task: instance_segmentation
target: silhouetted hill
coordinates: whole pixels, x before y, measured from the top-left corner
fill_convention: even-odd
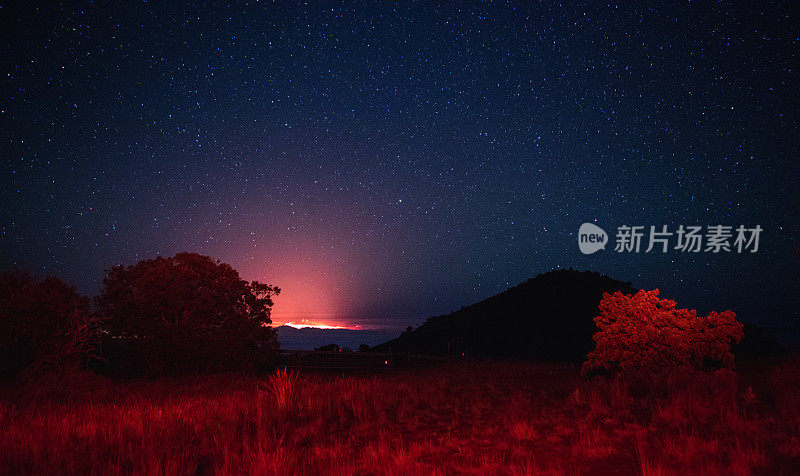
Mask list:
[[[395,339],[375,347],[375,351],[410,352],[437,355],[468,355],[472,357],[500,357],[529,358],[554,361],[582,361],[593,346],[592,336],[596,330],[593,318],[599,313],[598,306],[604,292],[634,293],[631,283],[619,281],[595,272],[570,270],[551,271],[528,280],[504,292],[450,314],[430,318],[421,326]]]

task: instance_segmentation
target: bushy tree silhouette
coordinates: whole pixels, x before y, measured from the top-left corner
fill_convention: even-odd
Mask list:
[[[222,368],[236,368],[267,364],[275,357],[278,345],[274,330],[269,326],[272,297],[280,292],[279,288],[255,281],[248,283],[229,265],[195,253],[180,253],[173,257],[145,260],[128,267],[119,266],[111,269],[104,281],[104,290],[98,300],[108,334],[106,353],[114,366],[126,367],[125,372],[171,373],[178,372],[196,372]]]
[[[594,320],[599,330],[593,337],[597,347],[589,353],[583,367],[585,374],[600,370],[610,370],[630,374],[651,375],[676,369],[699,369],[732,365],[734,357],[730,345],[743,339],[743,325],[736,320],[735,313],[729,310],[720,313],[712,312],[707,316],[698,316],[695,310],[677,309],[675,301],[658,298],[658,289],[651,291],[640,291],[630,296],[617,292],[611,294],[605,293],[599,305],[600,313]]]
[[[48,277],[38,282],[24,272],[0,273],[0,375],[11,376],[32,365],[62,367],[77,363],[84,357],[95,354],[97,341],[97,327],[91,317],[88,298],[79,294],[73,287],[54,277]]]

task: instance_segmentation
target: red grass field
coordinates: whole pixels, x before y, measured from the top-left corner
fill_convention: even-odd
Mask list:
[[[5,474],[479,474],[799,474],[800,463],[800,362],[793,360],[707,375],[697,375],[654,387],[638,388],[620,379],[583,381],[577,368],[517,363],[465,362],[428,369],[371,375],[274,374],[269,376],[221,375],[152,381],[105,381],[91,375],[47,391],[20,384],[5,391],[0,402],[0,473]]]

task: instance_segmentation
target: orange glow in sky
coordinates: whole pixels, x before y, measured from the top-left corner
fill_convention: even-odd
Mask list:
[[[286,250],[276,246],[269,258],[248,260],[237,265],[243,278],[250,280],[254,279],[279,286],[281,290],[280,295],[273,297],[274,305],[271,312],[272,326],[288,325],[296,328],[311,327],[333,329],[359,329],[360,326],[352,324],[341,316],[348,315],[347,297],[353,294],[348,284],[354,281],[340,259],[328,250],[323,250],[309,244],[307,248]]]
[[[276,326],[280,325],[284,325],[300,329],[309,327],[325,329],[344,329],[359,330],[361,327],[358,325],[353,326],[349,326],[330,324],[325,324],[318,322],[311,321],[303,319],[298,322],[275,322],[272,324]]]

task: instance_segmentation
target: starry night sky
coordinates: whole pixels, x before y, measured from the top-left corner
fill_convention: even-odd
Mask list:
[[[230,8],[126,2],[124,6],[2,8],[0,110],[2,172],[2,267],[60,276],[91,296],[100,290],[105,268],[191,250],[231,263],[245,277],[282,286],[273,315],[277,322],[306,318],[315,322],[403,327],[480,300],[557,266],[596,270],[677,300],[679,305],[704,312],[732,308],[743,320],[775,326],[796,325],[800,306],[800,195],[799,70],[800,24],[789,3],[757,2],[758,7],[679,5],[650,8],[636,6],[417,4],[322,7],[281,3]],[[579,253],[576,232],[582,222],[596,223],[613,236],[620,225],[762,225],[758,253],[614,253],[613,246],[590,256]]]

